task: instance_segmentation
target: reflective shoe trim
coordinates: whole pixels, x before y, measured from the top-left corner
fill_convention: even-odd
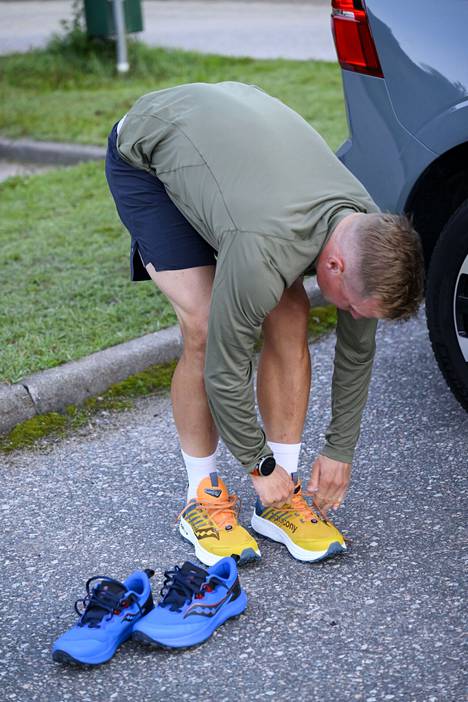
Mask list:
[[[252,528],[258,533],[276,542],[284,544],[293,557],[301,561],[311,562],[318,561],[346,550],[346,546],[341,544],[337,541],[329,544],[326,549],[319,551],[314,551],[302,548],[293,542],[285,531],[268,520],[261,517],[254,511],[251,521]]]

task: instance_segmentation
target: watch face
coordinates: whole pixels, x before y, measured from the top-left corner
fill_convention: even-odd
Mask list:
[[[272,473],[276,466],[276,462],[273,456],[269,456],[264,459],[260,464],[259,468],[259,472],[264,476],[268,476]]]

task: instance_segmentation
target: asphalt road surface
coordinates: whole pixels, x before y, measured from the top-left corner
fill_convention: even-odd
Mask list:
[[[295,562],[280,545],[261,541],[262,561],[241,571],[241,581],[250,598],[246,615],[223,626],[204,646],[178,653],[152,650],[127,641],[108,665],[89,670],[65,667],[51,661],[50,647],[55,638],[74,623],[73,601],[84,594],[84,580],[97,573],[124,578],[136,568],[155,567],[154,594],[161,588],[163,570],[191,556],[190,547],[180,540],[173,522],[183,503],[185,479],[167,398],[144,398],[132,412],[105,416],[75,436],[1,459],[0,522],[2,537],[0,669],[0,699],[30,702],[167,700],[242,701],[279,699],[381,702],[455,702],[464,698],[462,635],[464,624],[462,566],[464,551],[468,418],[445,386],[434,361],[422,317],[407,324],[381,324],[376,364],[349,496],[335,521],[353,541],[348,553],[315,566]],[[332,335],[313,346],[314,384],[302,458],[304,473],[318,451],[329,412],[329,390],[334,341]],[[254,500],[249,480],[223,449],[222,472],[242,498],[242,519],[247,524]]]
[[[173,47],[210,53],[261,58],[319,59],[337,61],[330,25],[331,4],[330,0],[310,0],[302,2],[237,2],[221,0],[185,1],[175,0],[143,2],[144,30],[138,37],[149,45]],[[0,55],[45,45],[52,32],[60,31],[60,21],[70,19],[72,14],[72,1],[56,0],[45,2],[0,2]]]

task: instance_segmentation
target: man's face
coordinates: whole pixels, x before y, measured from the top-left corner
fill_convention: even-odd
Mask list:
[[[317,281],[322,293],[327,300],[339,309],[349,312],[355,319],[366,318],[382,318],[378,300],[374,298],[365,298],[357,291],[356,287],[348,281],[344,272],[339,267],[331,265],[321,266],[317,267]]]

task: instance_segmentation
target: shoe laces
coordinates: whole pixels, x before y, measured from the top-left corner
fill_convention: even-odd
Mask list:
[[[143,613],[135,593],[128,592],[126,587],[119,581],[109,577],[100,575],[90,578],[86,583],[86,589],[87,593],[85,597],[81,599],[77,599],[74,606],[75,610],[80,617],[77,626],[82,627],[87,625],[90,628],[99,628],[103,622],[105,616],[107,622],[116,614],[129,607],[135,602],[142,615]],[[99,581],[91,590],[90,583],[94,581]],[[84,611],[80,611],[78,607],[79,602],[84,607]],[[108,584],[106,588],[103,584]]]
[[[294,512],[299,514],[304,521],[309,521],[316,523],[320,520],[326,523],[328,521],[314,502],[313,502],[311,507],[305,498],[305,494],[302,490],[300,481],[297,484],[290,502],[282,506],[281,510],[287,512]]]
[[[207,518],[211,518],[216,525],[221,528],[237,524],[238,516],[240,509],[240,498],[234,493],[224,500],[217,499],[216,501],[212,500],[206,500],[195,498],[189,501],[178,515],[177,521],[191,508],[194,506],[201,508],[206,514]]]
[[[301,496],[303,502],[312,513],[314,518],[312,520],[313,522],[317,514],[323,523],[333,525],[333,522],[327,517],[323,514],[321,510],[315,502],[316,494],[317,493],[313,492],[299,490],[298,492]],[[349,537],[342,534],[345,543],[351,545],[353,540]],[[312,498],[313,511],[309,506],[305,499],[305,496]]]
[[[215,576],[209,575],[207,571],[189,562],[185,562],[181,568],[177,564],[173,570],[164,571],[165,580],[163,586],[160,592],[161,600],[158,606],[163,607],[169,607],[170,611],[176,612],[180,612],[185,603],[190,602],[194,599],[200,599],[204,597],[205,592],[212,592],[217,584],[225,584]]]

